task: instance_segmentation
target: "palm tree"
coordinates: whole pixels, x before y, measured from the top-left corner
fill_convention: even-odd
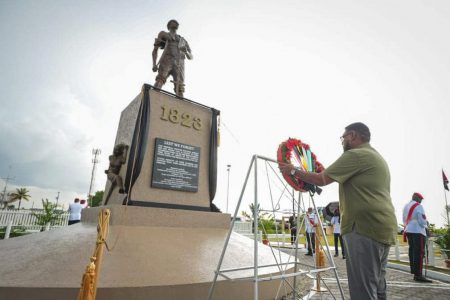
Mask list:
[[[27,201],[30,199],[29,190],[28,190],[25,188],[18,188],[15,190],[17,191],[10,194],[10,201],[8,201],[9,203],[14,202],[18,200],[19,202],[18,209],[20,209],[22,199]]]

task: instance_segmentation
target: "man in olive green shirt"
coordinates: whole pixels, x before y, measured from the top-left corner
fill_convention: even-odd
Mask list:
[[[347,254],[347,272],[351,299],[386,299],[386,293],[385,272],[390,245],[395,244],[395,236],[397,228],[397,222],[390,195],[390,175],[388,166],[380,154],[370,146],[370,130],[365,124],[357,122],[347,126],[341,138],[344,152],[331,166],[321,173],[308,173],[290,166],[281,167],[283,172],[288,172],[302,180],[318,186],[324,186],[335,181],[339,183],[339,191],[341,218],[341,233],[343,237]]]

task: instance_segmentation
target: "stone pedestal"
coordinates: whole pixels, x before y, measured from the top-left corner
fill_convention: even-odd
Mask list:
[[[141,93],[122,111],[116,138],[115,145],[122,144],[129,146],[126,161],[120,171],[120,175],[124,182],[125,188],[125,193],[119,193],[118,187],[114,188],[107,204],[119,204],[126,203],[126,192],[129,196],[128,205],[186,209],[210,211],[210,203],[214,197],[216,188],[217,140],[217,120],[219,112],[212,108],[173,95],[156,89],[148,85],[144,85]],[[108,180],[105,190],[105,198],[112,184]]]
[[[157,299],[174,300],[187,299],[191,300],[206,299],[225,240],[231,215],[205,212],[117,205],[111,205],[110,233],[107,243],[110,251],[105,250],[99,278],[97,300],[118,300]],[[0,265],[0,299],[47,299],[76,299],[84,269],[95,246],[98,208],[83,209],[82,222],[68,227],[17,238],[0,241],[2,256],[7,258]],[[233,232],[223,263],[222,269],[253,266],[253,241]],[[224,281],[219,278],[214,295],[214,300],[243,299],[252,299],[253,281]],[[274,299],[280,284],[279,280],[260,282],[260,299]],[[258,255],[260,264],[275,264],[275,258],[269,247],[259,243],[259,251]],[[259,275],[280,274],[277,266],[259,270]],[[253,270],[233,272],[230,276],[253,276]],[[281,252],[281,260],[286,261],[287,255]]]
[[[143,300],[206,299],[229,229],[231,215],[210,212],[216,188],[217,154],[217,123],[219,111],[144,85],[142,91],[121,114],[115,145],[126,144],[129,150],[121,157],[120,171],[110,172],[105,191],[106,199],[111,212],[109,236],[100,271],[97,296],[97,300]],[[81,223],[50,231],[12,239],[0,241],[0,248],[3,259],[0,265],[0,299],[76,299],[84,270],[95,247],[99,208],[83,209]],[[254,266],[254,241],[233,232],[220,270]],[[239,281],[225,281],[220,277],[214,292],[214,300],[249,299],[253,297],[253,280]],[[288,261],[288,256],[283,253],[273,253],[269,247],[258,243],[258,259],[260,265],[274,265],[259,270],[259,276],[278,275],[277,259]],[[259,282],[260,299],[272,299],[291,289],[280,288],[280,280]],[[253,269],[247,269],[228,273],[230,278],[253,277]],[[119,191],[119,186],[112,187],[110,179],[117,175],[124,180],[124,191]]]

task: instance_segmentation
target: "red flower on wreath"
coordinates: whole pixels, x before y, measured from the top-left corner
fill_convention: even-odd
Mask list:
[[[292,164],[292,156],[294,155],[299,164],[303,166],[303,168],[307,167],[306,171],[318,173],[322,172],[324,169],[323,165],[317,161],[317,158],[315,154],[311,152],[310,147],[308,144],[302,142],[300,139],[290,138],[286,141],[281,143],[278,149],[277,154],[277,162],[287,164]],[[308,189],[308,184],[286,172],[282,172],[282,174],[287,183],[297,191],[306,192]]]

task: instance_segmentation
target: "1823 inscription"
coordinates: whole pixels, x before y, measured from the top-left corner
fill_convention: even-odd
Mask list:
[[[160,119],[164,121],[168,121],[174,124],[180,124],[180,125],[188,128],[192,128],[198,131],[202,130],[202,120],[198,117],[185,112],[180,111],[177,109],[172,107],[168,107],[164,105],[162,107],[161,105],[162,112],[160,118]]]
[[[151,186],[157,188],[194,192],[198,191],[199,162],[200,158],[200,147],[193,146],[172,141],[156,138],[155,141],[155,148],[153,166],[153,170]]]

